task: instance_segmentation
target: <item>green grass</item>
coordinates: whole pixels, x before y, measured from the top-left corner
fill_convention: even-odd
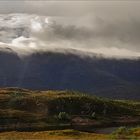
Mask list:
[[[140,127],[129,128],[127,127],[121,127],[119,128],[115,131],[112,133],[113,134],[109,136],[113,139],[127,139],[131,140],[140,139]]]
[[[134,128],[129,128],[121,127],[112,134],[100,134],[84,132],[79,131],[70,129],[62,130],[45,131],[33,132],[19,132],[15,131],[9,132],[1,132],[0,135],[0,140],[18,140],[33,139],[37,139],[57,140],[124,140],[122,139],[129,140],[139,140],[140,138],[140,127]]]
[[[93,123],[93,121],[100,125],[112,125],[116,120],[116,123],[123,123],[123,124],[127,123],[125,120],[128,119],[128,124],[133,119],[132,123],[140,122],[139,117],[140,119],[140,103],[132,101],[130,102],[122,100],[112,100],[89,95],[73,91],[33,91],[24,89],[14,88],[4,88],[0,90],[0,122],[8,128],[8,127],[12,130],[20,129],[21,128],[25,130],[31,130],[29,129],[37,130],[42,129],[46,130],[51,129],[51,124],[53,129],[65,128],[66,124],[69,127],[71,123],[74,118],[79,117],[83,122],[87,121]],[[59,118],[59,113],[60,115],[62,111],[70,117],[64,120]],[[92,116],[94,111],[96,116],[94,119]],[[2,128],[1,124],[0,128]]]
[[[46,140],[44,139],[51,140],[96,140],[94,139],[99,140],[108,140],[109,138],[109,136],[101,134],[97,134],[93,133],[93,134],[85,132],[83,132],[72,130],[57,130],[53,131],[49,131],[33,132],[15,132],[17,131],[10,132],[6,132],[0,133],[0,140],[17,140],[34,139],[41,139]]]

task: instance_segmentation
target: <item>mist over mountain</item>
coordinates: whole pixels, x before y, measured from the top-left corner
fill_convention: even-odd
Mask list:
[[[126,27],[126,21],[121,19],[118,20],[117,24],[107,18],[106,19],[98,18],[94,18],[94,26],[92,26],[91,22],[88,22],[84,19],[80,19],[90,24],[84,25],[84,22],[78,23],[73,21],[73,23],[64,23],[63,17],[50,17],[33,14],[6,14],[4,15],[0,15],[0,81],[0,87],[18,87],[42,90],[50,89],[57,90],[75,90],[89,93],[104,97],[123,99],[140,99],[140,53],[138,43],[139,32],[136,30],[135,25],[139,25],[139,21],[130,23],[129,21]]]
[[[58,52],[54,52],[50,51],[46,52],[36,52],[29,55],[23,58],[21,58],[13,51],[7,48],[6,50],[0,50],[0,67],[1,65],[0,74],[0,87],[20,87],[24,88],[44,90],[48,89],[59,90],[75,90],[89,93],[104,97],[116,98],[121,99],[140,99],[140,92],[139,94],[140,88],[140,59],[125,59],[105,58],[101,56],[95,55],[97,54],[92,54],[92,56],[86,55],[82,55],[81,56],[82,52],[74,50],[70,50]]]
[[[140,1],[102,0],[84,0],[80,1],[76,0],[55,0],[0,0],[0,139],[18,139],[16,138],[33,139],[69,139],[73,140],[78,139],[83,140],[90,139],[123,139],[140,138],[140,127],[137,125],[140,124],[140,13]]]
[[[15,51],[20,55],[27,55],[32,52],[39,51],[55,50],[62,49],[75,49],[85,51],[85,52],[102,54],[107,57],[126,58],[134,58],[140,57],[139,42],[139,31],[135,29],[139,26],[139,21],[128,21],[126,26],[126,20],[121,18],[117,20],[117,24],[113,21],[108,18],[104,19],[100,17],[96,17],[91,21],[87,19],[83,18],[79,19],[67,17],[66,18],[62,17],[54,17],[44,16],[33,14],[4,14],[0,16],[0,48],[7,47],[11,48]],[[70,19],[74,22],[65,23],[64,21],[69,21]],[[77,22],[77,20],[81,20],[81,23]],[[82,24],[86,23],[87,25]]]

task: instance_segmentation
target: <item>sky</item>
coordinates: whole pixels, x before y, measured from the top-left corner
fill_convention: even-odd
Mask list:
[[[25,50],[38,49],[64,48],[72,48],[90,52],[101,53],[110,56],[131,57],[135,57],[140,56],[140,1],[123,0],[123,1],[109,1],[103,0],[95,1],[89,0],[91,1],[59,1],[61,0],[53,1],[42,1],[38,0],[30,1],[32,0],[25,1],[17,0],[19,1],[9,0],[11,1],[5,0],[7,1],[0,1],[0,38],[1,46],[7,46],[18,49],[24,48]]]

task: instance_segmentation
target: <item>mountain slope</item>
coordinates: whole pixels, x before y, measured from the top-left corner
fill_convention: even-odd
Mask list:
[[[124,99],[140,99],[140,59],[120,59],[108,58],[100,57],[95,55],[89,56],[75,53],[71,51],[63,52],[37,52],[27,56],[23,58],[21,58],[14,52],[5,51],[1,50],[0,53],[0,67],[1,65],[0,74],[0,87],[5,87],[10,86],[27,88],[32,89],[39,89],[43,90],[46,89],[63,90],[67,89],[74,90],[91,93],[101,96],[106,97]]]

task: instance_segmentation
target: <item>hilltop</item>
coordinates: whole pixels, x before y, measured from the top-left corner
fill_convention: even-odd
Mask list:
[[[140,122],[140,102],[129,101],[119,100],[113,100],[89,95],[73,91],[34,91],[25,89],[15,88],[1,88],[0,91],[0,130],[3,131],[16,130],[23,131],[30,131],[58,129],[64,129],[69,128],[78,129],[82,129],[84,130],[90,127],[94,127],[113,126],[123,125],[136,124]]]

